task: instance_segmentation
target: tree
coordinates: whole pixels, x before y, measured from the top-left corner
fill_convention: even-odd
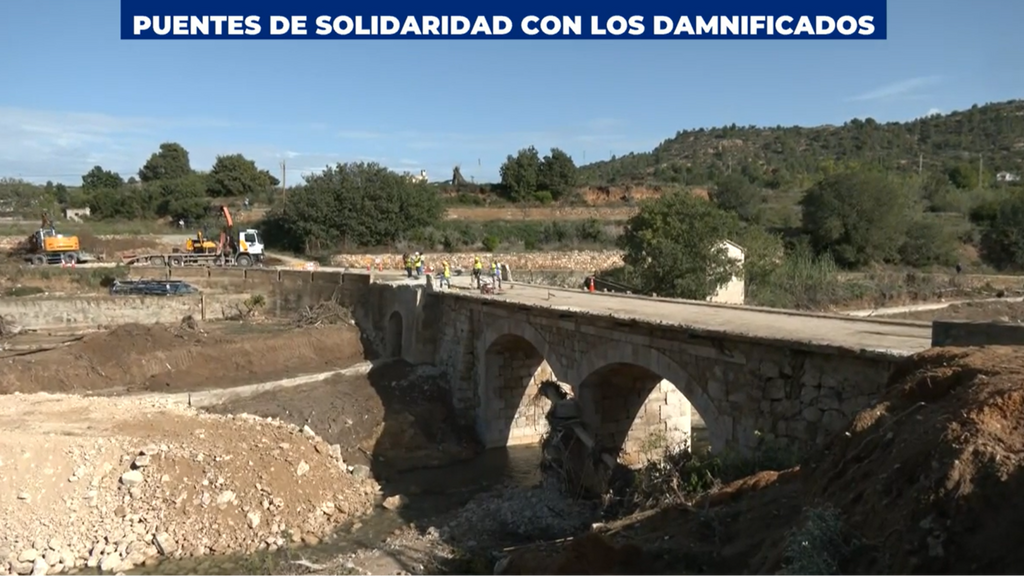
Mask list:
[[[703,300],[714,294],[720,286],[731,280],[739,271],[739,264],[730,258],[723,242],[738,229],[739,223],[734,215],[719,209],[709,202],[685,192],[672,192],[658,199],[643,202],[639,210],[627,223],[623,234],[618,240],[624,252],[623,262],[632,270],[633,281],[642,292],[664,296]]]
[[[156,215],[170,217],[174,219],[198,220],[203,218],[209,209],[210,202],[206,195],[208,180],[205,174],[192,173],[186,176],[173,179],[153,181],[149,183],[144,191],[150,199],[150,204],[154,207]]]
[[[270,214],[283,245],[298,251],[315,252],[343,243],[349,246],[371,247],[392,244],[402,238],[408,231],[437,223],[443,216],[443,208],[440,197],[424,183],[414,182],[376,163],[340,163],[317,174],[307,176],[305,185],[290,191],[281,209]]]
[[[826,177],[806,191],[801,201],[803,227],[815,251],[819,253],[830,252],[840,266],[855,267],[871,263],[894,262],[898,260],[900,248],[905,241],[909,224],[921,212],[914,204],[912,194],[884,174],[861,170],[840,172]]]
[[[541,165],[541,160],[538,152],[535,147],[531,146],[520,150],[515,156],[509,155],[500,168],[501,184],[507,191],[511,199],[515,201],[523,201],[529,199],[539,188]]]
[[[67,205],[70,201],[70,194],[68,189],[65,185],[61,183],[57,183],[54,187],[54,195],[57,202],[62,205]]]
[[[160,144],[159,151],[153,154],[139,171],[139,178],[143,183],[161,180],[168,180],[185,177],[193,173],[190,164],[189,155],[186,149],[178,143],[167,142]]]
[[[760,210],[762,197],[761,191],[757,188],[746,178],[738,174],[733,174],[722,177],[712,191],[710,195],[711,200],[721,209],[736,213],[744,222],[753,222],[757,220]]]
[[[218,156],[209,174],[209,195],[216,197],[249,197],[264,193],[270,186],[267,172],[258,168],[254,161],[247,159],[240,154]]]
[[[995,208],[995,213],[981,239],[981,254],[986,261],[1001,270],[1017,270],[1024,269],[1024,194],[1018,192],[1006,196],[999,201]]]
[[[538,172],[538,189],[549,191],[555,200],[559,200],[573,190],[577,184],[578,170],[571,156],[557,148],[552,148],[549,155],[545,156],[541,161]]]
[[[112,189],[117,189],[124,186],[124,182],[120,175],[114,172],[108,171],[97,165],[92,168],[89,172],[82,176],[82,188],[86,191],[92,192],[97,190]]]

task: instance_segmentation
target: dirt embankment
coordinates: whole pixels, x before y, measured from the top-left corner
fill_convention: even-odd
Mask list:
[[[230,387],[343,368],[362,361],[363,351],[357,330],[347,325],[302,329],[289,329],[272,326],[238,326],[210,332],[155,325],[126,324],[109,331],[90,334],[66,347],[0,360],[0,393],[25,392],[61,392],[132,391],[175,392]]]
[[[230,417],[202,414],[184,406],[129,398],[88,398],[37,394],[6,396],[0,404],[0,570],[0,574],[54,574],[79,568],[113,573],[156,562],[161,558],[276,549],[296,543],[314,543],[331,533],[336,526],[371,509],[379,487],[364,475],[352,474],[335,449],[306,429],[249,416]]]
[[[279,390],[228,402],[213,409],[217,413],[249,413],[299,424],[307,423],[330,443],[340,445],[345,462],[369,465],[375,477],[384,481],[393,473],[415,468],[434,467],[469,458],[477,454],[481,449],[472,430],[466,429],[457,419],[440,373],[428,367],[414,367],[400,360],[373,368],[368,374],[337,376],[324,381],[295,388]]]
[[[980,573],[1015,573],[1024,562],[1024,525],[1017,520],[1024,511],[1024,383],[1024,349],[1011,347],[935,349],[916,355],[897,370],[879,404],[858,414],[851,426],[799,468],[783,472],[764,472],[731,484],[688,507],[673,507],[645,513],[608,525],[614,541],[639,543],[654,562],[643,573],[866,573],[949,574]],[[528,549],[514,554],[508,570],[543,562],[547,573],[579,551],[565,550],[545,562],[543,549]]]

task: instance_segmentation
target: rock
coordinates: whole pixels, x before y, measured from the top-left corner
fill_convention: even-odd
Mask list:
[[[251,512],[246,515],[247,524],[248,524],[250,528],[254,529],[260,524],[261,520],[261,515],[257,512]]]
[[[44,560],[48,566],[53,566],[60,563],[60,557],[59,553],[53,550],[48,550],[43,557]]]
[[[47,545],[50,550],[57,551],[61,551],[61,541],[56,538],[52,538],[48,541]]]
[[[33,569],[33,562],[18,562],[12,565],[12,571],[16,574],[23,576],[27,576],[32,573]]]
[[[120,556],[116,551],[103,556],[99,563],[99,568],[105,572],[114,572],[118,571],[121,565],[121,560]]]
[[[802,410],[802,415],[805,420],[809,422],[818,422],[822,419],[823,413],[821,410],[815,407],[809,407]]]
[[[18,500],[26,501],[30,499],[30,495],[26,492],[19,492],[17,496]]]
[[[50,567],[43,558],[36,558],[32,565],[31,576],[46,576],[50,568]]]
[[[307,425],[304,425],[302,429],[302,433],[307,437],[314,437],[315,435],[314,431]]]
[[[332,444],[329,448],[330,455],[340,462],[343,460],[341,450],[341,446],[338,444]]]
[[[218,507],[223,508],[235,501],[236,495],[233,491],[225,490],[219,494],[217,498],[216,503]]]
[[[39,555],[38,551],[34,549],[26,549],[19,554],[17,558],[17,562],[25,562],[30,563],[34,562]]]
[[[138,470],[131,470],[121,474],[120,480],[123,485],[130,487],[142,483],[144,478],[142,472]]]
[[[369,478],[372,474],[368,466],[362,465],[355,465],[351,467],[351,472],[354,477],[361,479]]]
[[[141,449],[139,453],[140,455],[151,456],[156,454],[160,452],[160,447],[155,445],[147,445]]]
[[[151,456],[143,454],[136,457],[133,462],[133,467],[137,469],[138,468],[142,468],[150,465],[151,461]]]
[[[383,501],[383,507],[389,510],[398,510],[408,502],[408,500],[405,496],[401,495],[394,495],[387,498]]]
[[[153,542],[156,546],[160,554],[167,556],[178,550],[177,544],[167,532],[162,532],[155,535]]]
[[[298,465],[295,473],[299,476],[303,476],[305,474],[310,470],[310,466],[303,460],[301,460]]]

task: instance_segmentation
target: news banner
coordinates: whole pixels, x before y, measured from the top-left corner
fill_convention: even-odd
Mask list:
[[[547,39],[779,39],[886,40],[886,0],[836,0],[817,2],[805,0],[761,0],[598,2],[522,2],[490,3],[462,1],[410,2],[341,2],[325,0],[121,0],[121,39]]]

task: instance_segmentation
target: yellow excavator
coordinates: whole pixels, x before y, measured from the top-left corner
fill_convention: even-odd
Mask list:
[[[82,252],[78,236],[65,236],[57,232],[53,223],[47,214],[43,213],[40,229],[31,235],[22,244],[19,251],[25,261],[35,265],[58,264],[73,265],[77,263],[89,261],[93,259]]]
[[[185,253],[192,254],[212,254],[216,253],[219,247],[219,243],[209,239],[204,236],[202,231],[196,231],[196,238],[187,238],[185,245]]]

